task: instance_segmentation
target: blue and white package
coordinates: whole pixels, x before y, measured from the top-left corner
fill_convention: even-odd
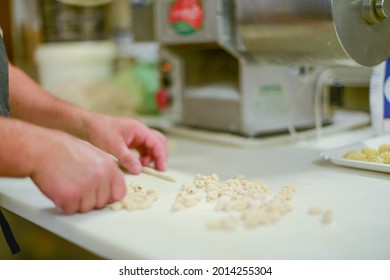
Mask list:
[[[388,60],[374,67],[372,73],[370,85],[370,105],[371,119],[372,125],[378,135],[390,134],[390,57]]]

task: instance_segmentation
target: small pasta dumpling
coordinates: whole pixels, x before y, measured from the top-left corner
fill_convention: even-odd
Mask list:
[[[381,154],[385,152],[390,152],[390,144],[385,143],[385,144],[380,145],[378,149],[379,154]]]
[[[357,151],[351,151],[343,155],[343,158],[347,159],[352,160],[367,161],[367,157],[363,154]]]
[[[376,149],[366,147],[361,149],[361,153],[369,158],[369,157],[373,157],[378,156],[379,153],[378,152]]]
[[[381,156],[383,160],[383,163],[386,164],[390,164],[390,151],[389,151],[382,153]]]
[[[370,156],[369,158],[368,156],[368,161],[371,162],[375,163],[379,163],[383,164],[384,163],[384,159],[382,157],[378,156]]]

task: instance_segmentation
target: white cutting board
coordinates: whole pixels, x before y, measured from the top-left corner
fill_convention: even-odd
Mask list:
[[[0,204],[4,207],[102,257],[113,259],[390,259],[390,225],[387,217],[390,212],[390,183],[386,185],[382,177],[376,178],[348,174],[349,169],[341,173],[337,168],[331,176],[326,177],[323,168],[291,173],[268,181],[274,193],[286,181],[295,182],[298,188],[292,203],[293,211],[276,224],[250,229],[241,226],[231,232],[209,230],[206,226],[208,220],[219,215],[210,204],[202,203],[199,206],[176,213],[169,211],[183,182],[191,182],[195,174],[188,174],[172,169],[168,174],[178,179],[177,183],[166,182],[144,174],[137,176],[125,176],[128,182],[135,181],[143,185],[146,189],[156,189],[161,196],[151,209],[135,211],[105,209],[88,213],[69,216],[62,216],[51,202],[40,193],[29,179],[0,179]],[[325,226],[319,217],[313,217],[306,213],[309,206],[318,206],[333,210],[335,218],[331,224]]]
[[[43,196],[30,180],[0,178],[0,205],[78,245],[103,257],[114,259],[390,259],[390,178],[390,174],[338,166],[320,158],[323,147],[306,143],[294,145],[279,145],[245,149],[231,148],[220,145],[212,145],[200,142],[177,140],[175,150],[170,153],[168,174],[178,179],[177,183],[166,182],[143,174],[139,176],[126,176],[127,181],[137,181],[147,189],[155,189],[160,193],[160,198],[151,209],[131,212],[125,210],[117,212],[107,209],[69,216],[62,216],[50,200]],[[207,229],[206,224],[209,219],[218,215],[210,204],[203,203],[196,207],[176,213],[170,212],[170,208],[183,182],[191,182],[194,174],[204,172],[215,172],[224,179],[242,173],[252,180],[262,180],[269,185],[273,193],[279,191],[284,184],[296,184],[297,190],[292,201],[293,211],[276,224],[252,229],[241,227],[231,232],[212,231]],[[318,206],[334,211],[333,223],[324,226],[319,217],[308,216],[307,211],[310,206]],[[366,138],[364,133],[359,137],[348,135],[348,141],[343,140],[343,136],[331,137],[331,148]]]

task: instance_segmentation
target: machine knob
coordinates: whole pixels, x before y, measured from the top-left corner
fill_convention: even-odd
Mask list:
[[[170,102],[170,97],[168,91],[165,89],[162,88],[158,90],[155,97],[156,103],[159,110],[163,110],[167,108],[169,106]]]
[[[389,17],[390,13],[390,0],[362,0],[363,16],[365,20],[368,24],[376,24],[384,20]]]
[[[389,17],[390,13],[390,1],[388,0],[376,0],[375,3],[375,11],[379,18],[380,18],[384,19]]]

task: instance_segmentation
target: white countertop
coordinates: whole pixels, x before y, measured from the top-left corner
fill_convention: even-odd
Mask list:
[[[114,211],[107,209],[69,216],[62,216],[49,200],[43,196],[29,179],[0,179],[0,205],[5,208],[104,258],[113,259],[390,259],[390,179],[390,174],[337,166],[320,158],[320,153],[324,150],[347,144],[373,136],[371,129],[366,128],[330,135],[318,140],[303,142],[268,144],[251,147],[237,147],[170,136],[171,148],[168,173],[178,179],[177,183],[165,182],[146,175],[126,176],[127,181],[139,182],[147,189],[156,189],[161,196],[151,209],[137,211]],[[223,180],[242,173],[250,180],[260,180],[268,184],[273,192],[280,190],[286,184],[296,184],[297,190],[292,201],[293,211],[281,219],[278,223],[250,229],[241,226],[233,231],[212,231],[206,227],[207,221],[218,214],[206,203],[175,213],[169,211],[183,182],[191,182],[196,173],[205,174],[217,173]],[[333,211],[334,216],[331,224],[322,224],[320,217],[308,215],[307,211],[310,206],[319,206]]]

